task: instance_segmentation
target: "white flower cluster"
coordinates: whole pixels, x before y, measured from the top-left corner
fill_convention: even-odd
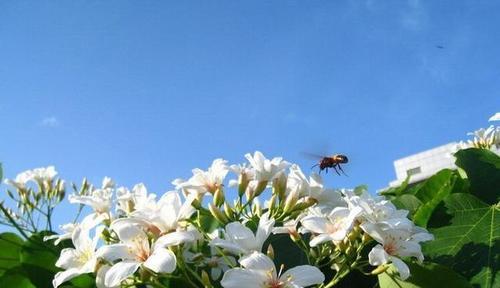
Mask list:
[[[467,142],[462,141],[457,144],[456,150],[465,149],[471,147],[486,149],[489,149],[496,153],[500,153],[500,126],[491,125],[487,128],[481,128],[475,131],[466,134],[473,137],[471,140],[467,140]],[[491,122],[500,121],[500,111],[488,119]]]
[[[36,169],[28,170],[18,174],[14,179],[5,179],[5,183],[18,189],[26,189],[30,182],[36,185],[40,185],[44,188],[48,186],[52,181],[56,177],[57,173],[53,165],[48,167],[34,168]],[[64,182],[60,185],[64,186]]]
[[[292,165],[280,158],[267,159],[259,151],[245,156],[249,164],[228,166],[226,160],[216,159],[207,170],[194,169],[192,177],[187,180],[177,179],[173,181],[177,191],[169,191],[158,199],[147,191],[143,184],[138,184],[130,190],[123,187],[117,188],[109,178],[105,178],[101,188],[91,188],[86,195],[70,195],[69,202],[87,205],[94,210],[80,222],[63,226],[64,234],[50,237],[58,240],[71,239],[74,247],[62,250],[57,266],[65,270],[56,275],[52,284],[56,287],[80,274],[95,273],[97,287],[118,287],[122,285],[149,284],[160,287],[159,277],[179,277],[196,286],[208,286],[207,281],[218,281],[223,288],[250,287],[305,287],[322,284],[325,280],[324,274],[314,265],[304,265],[277,269],[270,254],[264,254],[266,243],[273,234],[287,233],[311,259],[316,257],[318,261],[330,261],[330,266],[336,263],[334,255],[361,255],[363,247],[373,247],[368,256],[370,265],[378,266],[393,262],[403,279],[411,275],[408,267],[401,258],[414,257],[421,261],[423,257],[419,242],[431,240],[432,236],[423,229],[415,226],[407,217],[407,211],[400,210],[382,197],[374,197],[366,192],[359,194],[346,190],[341,191],[325,188],[320,176],[314,173],[307,178],[297,165]],[[236,199],[233,203],[226,200],[225,179],[229,171],[236,174],[236,179],[228,181],[229,185],[237,187]],[[204,215],[218,221],[218,228],[210,232],[202,224]],[[268,188],[272,189],[270,198],[262,208],[258,197]],[[211,280],[204,277],[205,269],[210,269]],[[320,249],[327,254],[321,255],[309,252]],[[208,209],[203,207],[210,199],[203,198],[212,194]]]

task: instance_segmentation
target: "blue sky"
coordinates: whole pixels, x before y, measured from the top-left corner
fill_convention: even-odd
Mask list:
[[[313,161],[300,155],[302,150],[317,153],[345,153],[352,161],[345,167],[349,177],[328,176],[328,183],[336,187],[349,187],[367,183],[372,190],[382,188],[395,178],[392,162],[398,158],[456,140],[464,139],[467,132],[488,125],[487,119],[499,110],[500,38],[494,27],[500,27],[499,2],[489,1],[168,1],[1,1],[0,7],[0,120],[2,131],[0,158],[8,178],[27,168],[55,165],[63,179],[78,181],[85,176],[97,183],[105,176],[110,176],[123,186],[143,181],[152,191],[160,193],[170,189],[171,179],[189,176],[193,167],[206,168],[215,157],[223,157],[232,162],[241,162],[246,152],[261,150],[268,156],[282,156],[308,170]],[[67,205],[62,205],[60,215],[71,213]],[[71,217],[59,216],[56,222],[67,221]]]

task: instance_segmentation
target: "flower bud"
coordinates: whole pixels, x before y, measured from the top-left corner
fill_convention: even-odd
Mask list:
[[[275,256],[274,249],[272,245],[270,243],[267,249],[267,253],[266,253],[268,257],[272,260],[274,260]]]
[[[241,173],[239,176],[238,181],[239,185],[238,186],[238,193],[239,197],[242,197],[244,195],[250,181],[248,178],[248,175],[245,173]]]
[[[256,197],[258,196],[266,189],[268,181],[259,181],[255,189],[254,197]]]
[[[235,213],[231,206],[226,202],[224,202],[224,212],[227,217],[227,218],[231,219],[233,218]]]
[[[306,201],[299,203],[293,207],[292,211],[302,211],[314,205],[318,202],[317,200],[311,197],[307,197]]]
[[[287,213],[293,210],[294,210],[296,204],[298,200],[298,196],[297,193],[293,192],[291,192],[287,197],[285,201],[284,213]]]
[[[386,271],[389,267],[389,265],[380,265],[371,272],[372,275],[377,275],[382,273]]]
[[[259,199],[258,198],[254,198],[253,203],[254,204],[252,208],[253,212],[253,214],[258,215],[260,217],[262,214],[262,210]]]
[[[210,281],[210,278],[208,274],[204,269],[201,274],[202,284],[203,284],[205,288],[208,288],[213,287]]]
[[[213,201],[215,205],[215,206],[219,207],[223,205],[225,200],[223,189],[223,187],[224,186],[220,185],[219,186],[216,190],[213,197]]]
[[[209,209],[213,217],[223,224],[225,224],[229,222],[228,218],[212,203],[209,204]]]
[[[285,195],[287,182],[287,177],[285,173],[281,173],[276,177],[274,178],[273,183],[273,195],[277,195],[281,201],[282,200],[283,200]]]
[[[192,200],[191,204],[194,208],[198,209],[201,209],[202,207],[200,199],[196,198]]]
[[[269,210],[271,215],[273,214],[276,203],[277,197],[277,195],[272,195],[269,201]]]

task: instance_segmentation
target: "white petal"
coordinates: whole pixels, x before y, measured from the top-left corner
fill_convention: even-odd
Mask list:
[[[300,265],[302,266],[297,266],[286,271],[280,278],[283,281],[288,281],[296,285],[301,287],[305,287],[317,284],[323,283],[325,277],[323,273],[316,267],[308,265]]]
[[[91,245],[92,241],[89,236],[89,230],[83,228],[79,226],[77,227],[76,227],[72,234],[72,240],[74,247],[78,250],[83,250]]]
[[[106,264],[102,266],[101,266],[97,272],[96,277],[96,287],[99,288],[110,288],[112,287],[107,287],[104,282],[105,280],[105,276],[107,272],[111,267],[111,266]],[[113,288],[116,287],[115,285]]]
[[[130,251],[130,249],[128,245],[124,244],[113,244],[109,245],[103,246],[98,249],[96,253],[98,257],[101,257],[108,261],[113,262],[119,259],[125,260],[130,259],[134,259],[135,257]]]
[[[260,251],[262,246],[266,240],[269,236],[271,232],[275,222],[274,219],[269,219],[269,214],[270,213],[266,212],[260,218],[256,234],[256,238],[258,245],[259,247],[260,245]]]
[[[158,238],[154,245],[156,250],[156,247],[163,247],[174,246],[179,245],[183,243],[192,242],[196,240],[195,235],[191,232],[183,231],[179,231],[177,232],[172,232]]]
[[[391,257],[391,260],[394,265],[398,271],[401,279],[404,280],[405,280],[410,276],[410,272],[409,268],[406,263],[403,262],[403,261],[396,257]]]
[[[301,221],[302,225],[308,230],[312,232],[321,234],[323,233],[327,233],[327,226],[329,222],[326,218],[317,216],[305,216]]]
[[[141,263],[134,261],[122,261],[124,262],[119,262],[113,265],[107,272],[105,276],[105,286],[117,286],[124,280],[131,275],[137,270]]]
[[[268,279],[265,273],[259,271],[255,271],[238,268],[234,268],[229,270],[225,272],[223,277],[220,283],[221,283],[222,287],[227,288],[258,288],[263,287]]]
[[[360,225],[360,226],[364,232],[365,231],[368,234],[379,243],[384,244],[384,237],[383,233],[378,226],[378,225],[367,222],[365,222]]]
[[[253,232],[248,228],[239,222],[231,222],[226,227],[226,240],[232,240],[240,246],[247,250],[258,250],[258,244],[256,240]]]
[[[128,218],[121,218],[123,219],[118,219],[114,221],[111,225],[111,229],[115,231],[118,235],[119,239],[126,243],[132,241],[136,241],[137,238],[146,239],[148,238],[144,231],[143,226],[139,223],[146,223],[143,221],[138,221],[138,219]]]
[[[77,260],[78,256],[76,250],[72,248],[66,248],[62,249],[58,260],[57,261],[55,265],[58,267],[65,269],[72,268],[79,268],[80,264]]]
[[[176,259],[175,254],[171,251],[164,248],[156,249],[153,252],[143,264],[147,268],[157,273],[171,273],[175,270],[176,266]]]
[[[266,272],[270,271],[274,271],[276,273],[275,265],[271,259],[262,253],[258,252],[254,252],[251,254],[241,258],[239,261],[242,266],[247,269],[258,270],[266,271]]]
[[[59,272],[55,275],[52,283],[53,283],[54,288],[57,287],[63,283],[81,274],[79,270],[80,269],[73,268],[71,269],[67,269],[69,270]]]
[[[319,244],[330,241],[334,240],[334,238],[328,234],[321,234],[316,236],[310,241],[309,245],[312,247],[314,247],[318,245]]]
[[[388,255],[381,245],[375,245],[369,253],[368,258],[369,256],[369,263],[374,266],[378,266],[387,263],[389,259],[390,255]]]
[[[247,252],[247,250],[239,245],[231,241],[226,240],[222,239],[215,239],[210,242],[211,247],[212,246],[216,246],[228,251],[233,254],[239,254]]]

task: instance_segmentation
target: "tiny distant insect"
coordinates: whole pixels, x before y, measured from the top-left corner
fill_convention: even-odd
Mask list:
[[[328,174],[328,169],[330,168],[334,169],[339,176],[341,171],[346,177],[347,175],[344,171],[341,166],[341,164],[345,164],[349,162],[347,156],[340,154],[335,154],[331,156],[320,156],[321,159],[320,159],[318,163],[312,166],[311,169],[312,169],[319,166],[319,175],[324,169]]]

